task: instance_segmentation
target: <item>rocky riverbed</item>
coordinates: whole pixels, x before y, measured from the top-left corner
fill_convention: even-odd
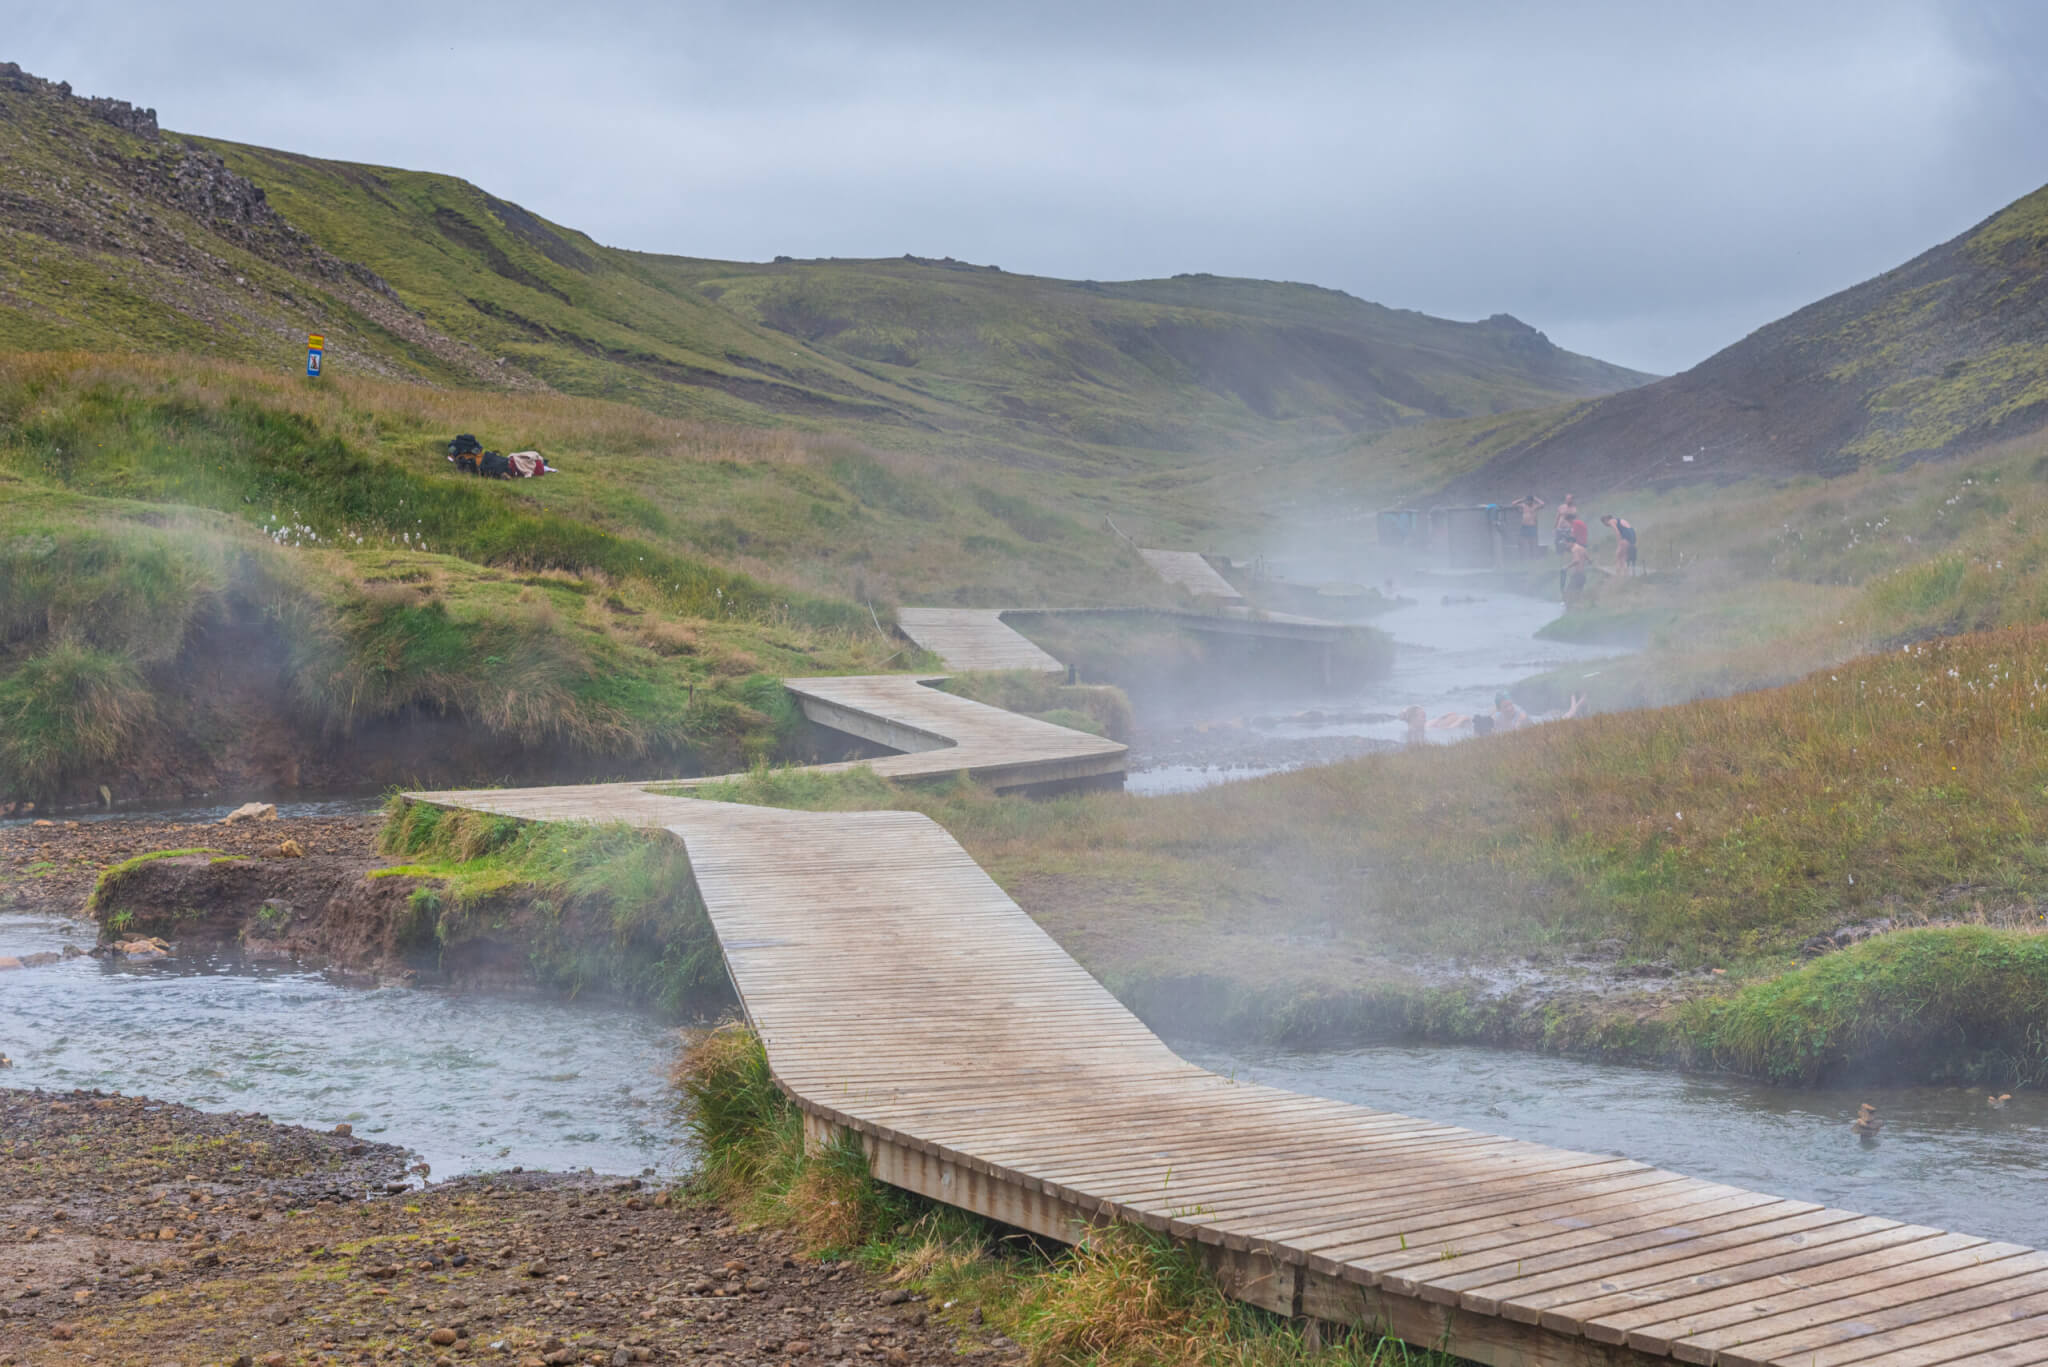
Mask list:
[[[0,1367],[91,1364],[296,1367],[316,1363],[504,1363],[530,1367],[675,1361],[729,1367],[813,1362],[1006,1365],[1020,1358],[1015,1346],[844,1265],[805,1259],[783,1234],[742,1229],[721,1209],[631,1178],[509,1172],[412,1187],[404,1150],[242,1115],[212,1114],[140,1097],[0,1091]]]

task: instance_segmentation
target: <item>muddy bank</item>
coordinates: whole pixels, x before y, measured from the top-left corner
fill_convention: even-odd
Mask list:
[[[1016,1361],[1008,1341],[931,1321],[925,1306],[842,1265],[804,1260],[782,1235],[740,1231],[721,1211],[629,1179],[515,1172],[384,1193],[406,1155],[390,1146],[131,1097],[0,1091],[0,1333],[0,1365],[265,1363],[499,1361],[523,1367],[692,1361],[714,1367],[811,1360],[904,1364]]]
[[[82,915],[96,878],[108,867],[139,855],[162,850],[207,847],[229,854],[259,857],[274,853],[287,840],[295,841],[310,856],[362,857],[371,855],[382,814],[222,824],[147,820],[89,821],[61,820],[0,827],[0,910]]]
[[[279,854],[279,843],[254,855],[199,853],[138,858],[118,864],[100,877],[89,906],[104,941],[139,936],[166,938],[189,950],[233,945],[251,961],[291,959],[390,978],[410,976],[418,970],[407,961],[427,956],[433,941],[431,921],[413,898],[417,889],[437,887],[437,880],[388,874],[389,861],[371,854]]]

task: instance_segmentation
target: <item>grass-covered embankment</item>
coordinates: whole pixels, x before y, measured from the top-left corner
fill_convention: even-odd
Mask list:
[[[222,364],[72,355],[0,358],[0,801],[93,796],[102,783],[118,798],[231,784],[338,784],[531,772],[730,769],[779,752],[797,730],[774,676],[898,667],[909,659],[865,604],[797,586],[804,578],[867,594],[860,564],[904,524],[943,514],[923,487],[848,444],[680,423],[616,405],[546,396],[465,395],[365,380],[313,387]],[[516,486],[458,476],[439,453],[450,429],[535,440],[570,471]],[[438,724],[380,747],[360,742],[363,728],[407,726],[419,718]],[[947,494],[979,528],[989,515],[957,487]],[[1048,563],[1101,572],[1083,553],[1058,553]]]
[[[1054,1247],[875,1182],[857,1143],[850,1140],[806,1154],[800,1111],[775,1085],[760,1040],[743,1029],[728,1027],[701,1037],[679,1062],[675,1080],[690,1102],[690,1121],[700,1157],[695,1186],[746,1220],[794,1229],[813,1252],[848,1257],[928,1295],[933,1304],[965,1326],[973,1316],[1024,1345],[1033,1363],[1107,1367],[1453,1367],[1460,1360],[1383,1338],[1366,1325],[1324,1347],[1309,1347],[1300,1325],[1224,1297],[1194,1255],[1174,1242],[1131,1226],[1104,1227],[1075,1248]]]
[[[407,861],[388,872],[441,880],[412,894],[419,936],[451,951],[476,957],[485,945],[538,986],[574,995],[585,991],[616,995],[674,1013],[730,999],[724,964],[679,841],[629,827],[532,822],[393,799],[378,840],[382,853]]]
[[[332,550],[279,544],[220,516],[104,498],[31,496],[0,505],[0,800],[85,797],[104,784],[117,799],[233,783],[336,785],[442,777],[487,778],[548,765],[570,770],[737,767],[774,753],[798,732],[797,716],[768,668],[846,669],[876,663],[896,648],[871,630],[810,630],[749,620],[670,617],[644,580],[613,581],[601,573],[486,566],[419,549]],[[6,494],[30,492],[0,476]]]

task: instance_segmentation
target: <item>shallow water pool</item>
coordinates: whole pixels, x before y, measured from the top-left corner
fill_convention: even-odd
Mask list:
[[[346,1121],[359,1136],[408,1146],[429,1163],[435,1176],[516,1167],[636,1174],[687,1167],[690,1156],[664,1075],[674,1055],[674,1030],[625,1007],[402,987],[362,988],[298,966],[182,957],[148,963],[115,963],[86,958],[0,974],[0,1048],[16,1062],[0,1079],[16,1087],[100,1088],[185,1103],[207,1110],[261,1111],[275,1120],[323,1128]],[[91,943],[92,926],[63,918],[0,914],[0,953],[17,955]]]

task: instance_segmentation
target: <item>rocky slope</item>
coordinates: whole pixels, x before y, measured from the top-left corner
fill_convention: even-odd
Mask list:
[[[1451,485],[1451,493],[1494,498],[1508,491],[1635,488],[1770,475],[1836,475],[1864,466],[1950,454],[2040,430],[2048,421],[2048,187],[1897,268],[1772,323],[1679,376],[1556,412],[1531,435],[1500,426],[1507,440],[1489,460]]]

